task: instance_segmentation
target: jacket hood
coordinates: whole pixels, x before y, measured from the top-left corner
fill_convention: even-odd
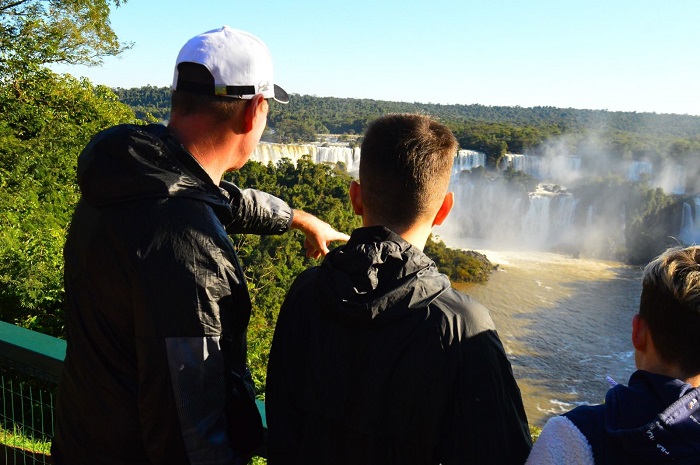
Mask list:
[[[186,197],[204,201],[216,207],[228,208],[228,202],[223,194],[194,159],[175,139],[165,126],[156,124],[146,126],[120,125],[105,130],[95,135],[81,153],[78,160],[77,177],[83,199],[93,206],[105,206],[147,198]]]
[[[349,318],[362,321],[397,318],[414,308],[424,307],[450,287],[449,279],[438,271],[435,263],[418,249],[387,228],[378,226],[355,229],[348,243],[331,251],[321,265],[317,283],[317,292],[322,301],[330,303],[325,308],[337,307],[337,302],[342,302],[338,310]]]
[[[700,454],[700,389],[672,378],[643,371],[637,371],[630,377],[629,386],[618,385],[608,391],[605,404],[605,426],[608,437],[617,442],[632,456],[639,457],[639,463],[697,463]]]

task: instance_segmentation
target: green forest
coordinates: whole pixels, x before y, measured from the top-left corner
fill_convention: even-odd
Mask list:
[[[546,107],[529,108],[475,105],[443,105],[326,97],[292,94],[288,105],[272,104],[270,111],[267,140],[280,143],[313,142],[322,134],[361,135],[369,122],[382,114],[403,112],[428,114],[439,119],[453,130],[462,148],[476,150],[486,153],[492,167],[506,153],[536,152],[542,144],[558,136],[566,135],[572,154],[586,152],[589,139],[593,134],[606,152],[621,159],[633,159],[644,158],[661,159],[669,157],[680,162],[700,154],[700,117],[684,115],[609,111]],[[145,86],[131,89],[113,88],[120,101],[130,106],[140,119],[168,120],[170,87]]]

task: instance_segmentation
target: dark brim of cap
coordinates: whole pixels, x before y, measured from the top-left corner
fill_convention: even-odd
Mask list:
[[[287,104],[289,101],[289,96],[287,92],[279,86],[275,84],[274,87],[275,94],[274,99],[278,102],[282,103],[283,104]]]

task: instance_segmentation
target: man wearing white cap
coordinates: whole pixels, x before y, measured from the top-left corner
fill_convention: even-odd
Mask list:
[[[119,125],[96,134],[78,158],[78,181],[82,196],[75,210],[64,251],[65,267],[67,353],[56,405],[56,432],[52,449],[54,464],[243,464],[262,440],[262,425],[254,400],[254,388],[246,362],[246,332],[252,305],[243,273],[228,233],[280,234],[293,227],[306,233],[307,256],[325,255],[331,242],[349,238],[309,213],[291,209],[284,201],[259,191],[241,189],[222,180],[224,173],[242,167],[251,156],[266,125],[269,98],[286,104],[289,95],[274,83],[271,55],[263,42],[249,33],[225,27],[196,36],[185,44],[178,57],[174,73],[171,120],[168,125]]]

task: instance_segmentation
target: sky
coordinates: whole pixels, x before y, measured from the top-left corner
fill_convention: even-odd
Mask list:
[[[134,44],[118,58],[107,58],[100,67],[59,67],[55,70],[89,78],[94,83],[113,87],[170,86],[175,58],[184,43],[197,34],[226,25],[254,33],[267,44],[273,56],[276,83],[292,94],[409,102],[531,107],[536,106],[700,115],[700,0],[375,0],[291,2],[287,0],[198,0],[131,0],[111,12],[111,24],[121,41]]]

